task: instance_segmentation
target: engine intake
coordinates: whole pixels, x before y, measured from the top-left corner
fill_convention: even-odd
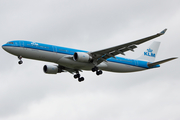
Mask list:
[[[92,58],[88,53],[80,52],[75,52],[73,56],[74,61],[83,62],[92,62]]]
[[[50,74],[56,74],[60,71],[59,70],[58,66],[52,65],[44,65],[43,70],[45,73]]]

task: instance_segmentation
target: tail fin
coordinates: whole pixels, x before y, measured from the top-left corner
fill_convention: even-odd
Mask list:
[[[160,42],[154,41],[143,53],[138,59],[143,60],[147,60],[145,61],[151,62],[155,61],[156,56],[159,48]]]

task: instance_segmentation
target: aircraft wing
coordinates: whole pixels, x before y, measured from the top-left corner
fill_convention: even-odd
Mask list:
[[[139,45],[143,43],[153,39],[162,35],[166,32],[167,29],[165,29],[159,33],[156,34],[142,39],[136,40],[132,42],[127,43],[120,45],[105,49],[92,52],[89,53],[92,55],[93,61],[94,64],[97,65],[104,61],[107,61],[105,60],[111,57],[114,57],[119,54],[126,55],[123,53],[127,51],[131,50],[129,51],[134,51],[135,47],[136,48],[138,47],[135,45]]]

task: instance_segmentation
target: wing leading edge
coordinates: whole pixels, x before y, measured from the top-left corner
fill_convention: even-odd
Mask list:
[[[134,51],[135,47],[136,48],[138,47],[135,45],[139,45],[143,43],[158,37],[164,34],[167,30],[168,29],[165,29],[159,33],[156,34],[148,37],[133,41],[134,42],[131,42],[120,45],[105,49],[96,51],[90,53],[93,59],[93,63],[96,65],[100,64],[102,62],[107,60],[105,59],[111,58],[109,57],[114,57],[119,54],[125,55],[124,52],[131,50],[129,51]]]

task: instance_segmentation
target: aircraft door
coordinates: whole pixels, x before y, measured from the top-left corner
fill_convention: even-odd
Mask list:
[[[57,47],[55,46],[53,46],[53,52],[57,53]]]
[[[22,41],[19,42],[20,47],[24,47],[24,42]]]
[[[136,60],[134,60],[134,63],[137,67],[138,65],[138,61]]]

